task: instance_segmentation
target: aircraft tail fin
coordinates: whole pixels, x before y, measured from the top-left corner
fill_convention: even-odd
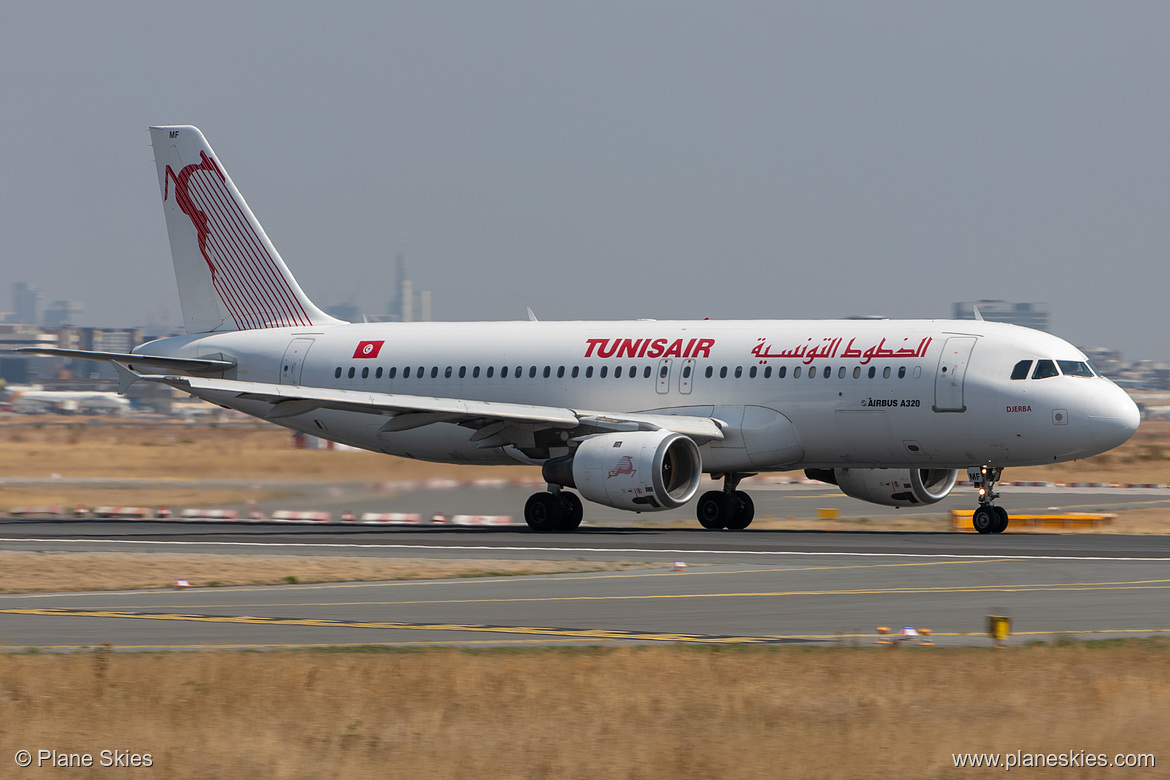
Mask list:
[[[158,126],[150,130],[185,325],[188,334],[285,327],[305,327],[339,323],[312,303],[301,289],[198,128],[191,126]]]

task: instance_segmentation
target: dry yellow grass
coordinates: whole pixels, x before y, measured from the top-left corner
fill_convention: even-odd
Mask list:
[[[45,477],[56,473],[67,479],[93,477],[167,479],[305,479],[325,481],[369,481],[421,479],[433,477],[458,479],[518,477],[523,473],[538,474],[538,470],[519,466],[507,469],[427,463],[362,451],[295,450],[288,430],[264,422],[219,424],[73,422],[65,425],[46,417],[32,422],[22,416],[0,419],[0,475],[12,477]]]
[[[954,769],[953,752],[1153,753],[1163,769],[1130,770],[1123,776],[1166,777],[1170,724],[1170,644],[1140,640],[1116,646],[1038,646],[1008,650],[729,648],[660,647],[514,651],[322,652],[18,655],[0,656],[0,754],[8,776],[23,777],[11,764],[17,749],[99,754],[103,748],[151,754],[152,768],[132,771],[135,777],[196,778],[643,778],[920,778],[1002,776],[1003,770]],[[1049,770],[1044,777],[1118,777],[1118,770]],[[80,776],[101,776],[101,770],[73,770]]]
[[[54,485],[43,487],[7,486],[0,490],[0,513],[22,506],[53,506],[68,511],[78,505],[91,508],[99,506],[134,506],[178,508],[188,506],[215,506],[284,497],[291,493],[269,490],[203,488],[194,486],[174,486],[131,488],[110,488],[98,486]]]
[[[194,587],[298,583],[376,581],[621,570],[666,567],[665,563],[606,561],[543,561],[476,559],[391,559],[364,557],[134,553],[0,551],[0,593],[18,593],[145,589],[171,587],[177,578],[185,578]]]

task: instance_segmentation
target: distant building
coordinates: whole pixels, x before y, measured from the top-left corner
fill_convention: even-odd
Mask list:
[[[13,313],[11,322],[35,325],[43,324],[44,294],[34,286],[25,282],[14,282],[13,287]]]
[[[326,313],[336,318],[346,322],[363,322],[363,317],[362,312],[357,305],[350,303],[343,303],[325,308]]]
[[[1049,332],[1050,322],[1050,312],[1047,304],[1039,303],[1016,303],[1000,300],[982,300],[975,302],[957,302],[953,304],[953,319],[970,320],[975,319],[974,309],[977,305],[983,320],[1008,323]]]
[[[46,327],[52,327],[75,326],[79,324],[84,314],[85,308],[83,303],[76,301],[55,301],[44,311],[42,324]]]

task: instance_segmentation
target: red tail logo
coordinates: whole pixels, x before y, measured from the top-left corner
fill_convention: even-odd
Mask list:
[[[185,166],[177,173],[167,164],[164,175],[164,201],[169,200],[173,180],[175,203],[191,221],[196,231],[199,250],[209,269],[216,292],[238,326],[245,329],[304,326],[312,323],[274,257],[269,252],[264,242],[227,186],[227,179],[215,160],[201,150],[201,162]],[[211,176],[193,176],[199,171],[206,172]]]

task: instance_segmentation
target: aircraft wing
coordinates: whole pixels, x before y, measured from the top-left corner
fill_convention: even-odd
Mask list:
[[[474,437],[482,448],[514,443],[516,435],[512,429],[518,426],[529,431],[552,428],[574,431],[574,435],[585,433],[665,429],[703,441],[724,439],[720,423],[712,418],[680,415],[601,412],[546,406],[286,385],[187,376],[139,375],[141,379],[163,382],[173,387],[198,395],[204,392],[230,393],[239,398],[275,404],[265,419],[276,420],[308,413],[317,409],[330,409],[389,416],[382,430],[403,431],[438,422],[461,424],[480,429]]]
[[[168,371],[179,371],[200,374],[220,373],[235,367],[235,363],[231,361],[203,358],[181,358],[154,356],[137,354],[51,348],[26,347],[13,350],[22,353],[78,359],[105,361],[112,361],[134,367]]]

